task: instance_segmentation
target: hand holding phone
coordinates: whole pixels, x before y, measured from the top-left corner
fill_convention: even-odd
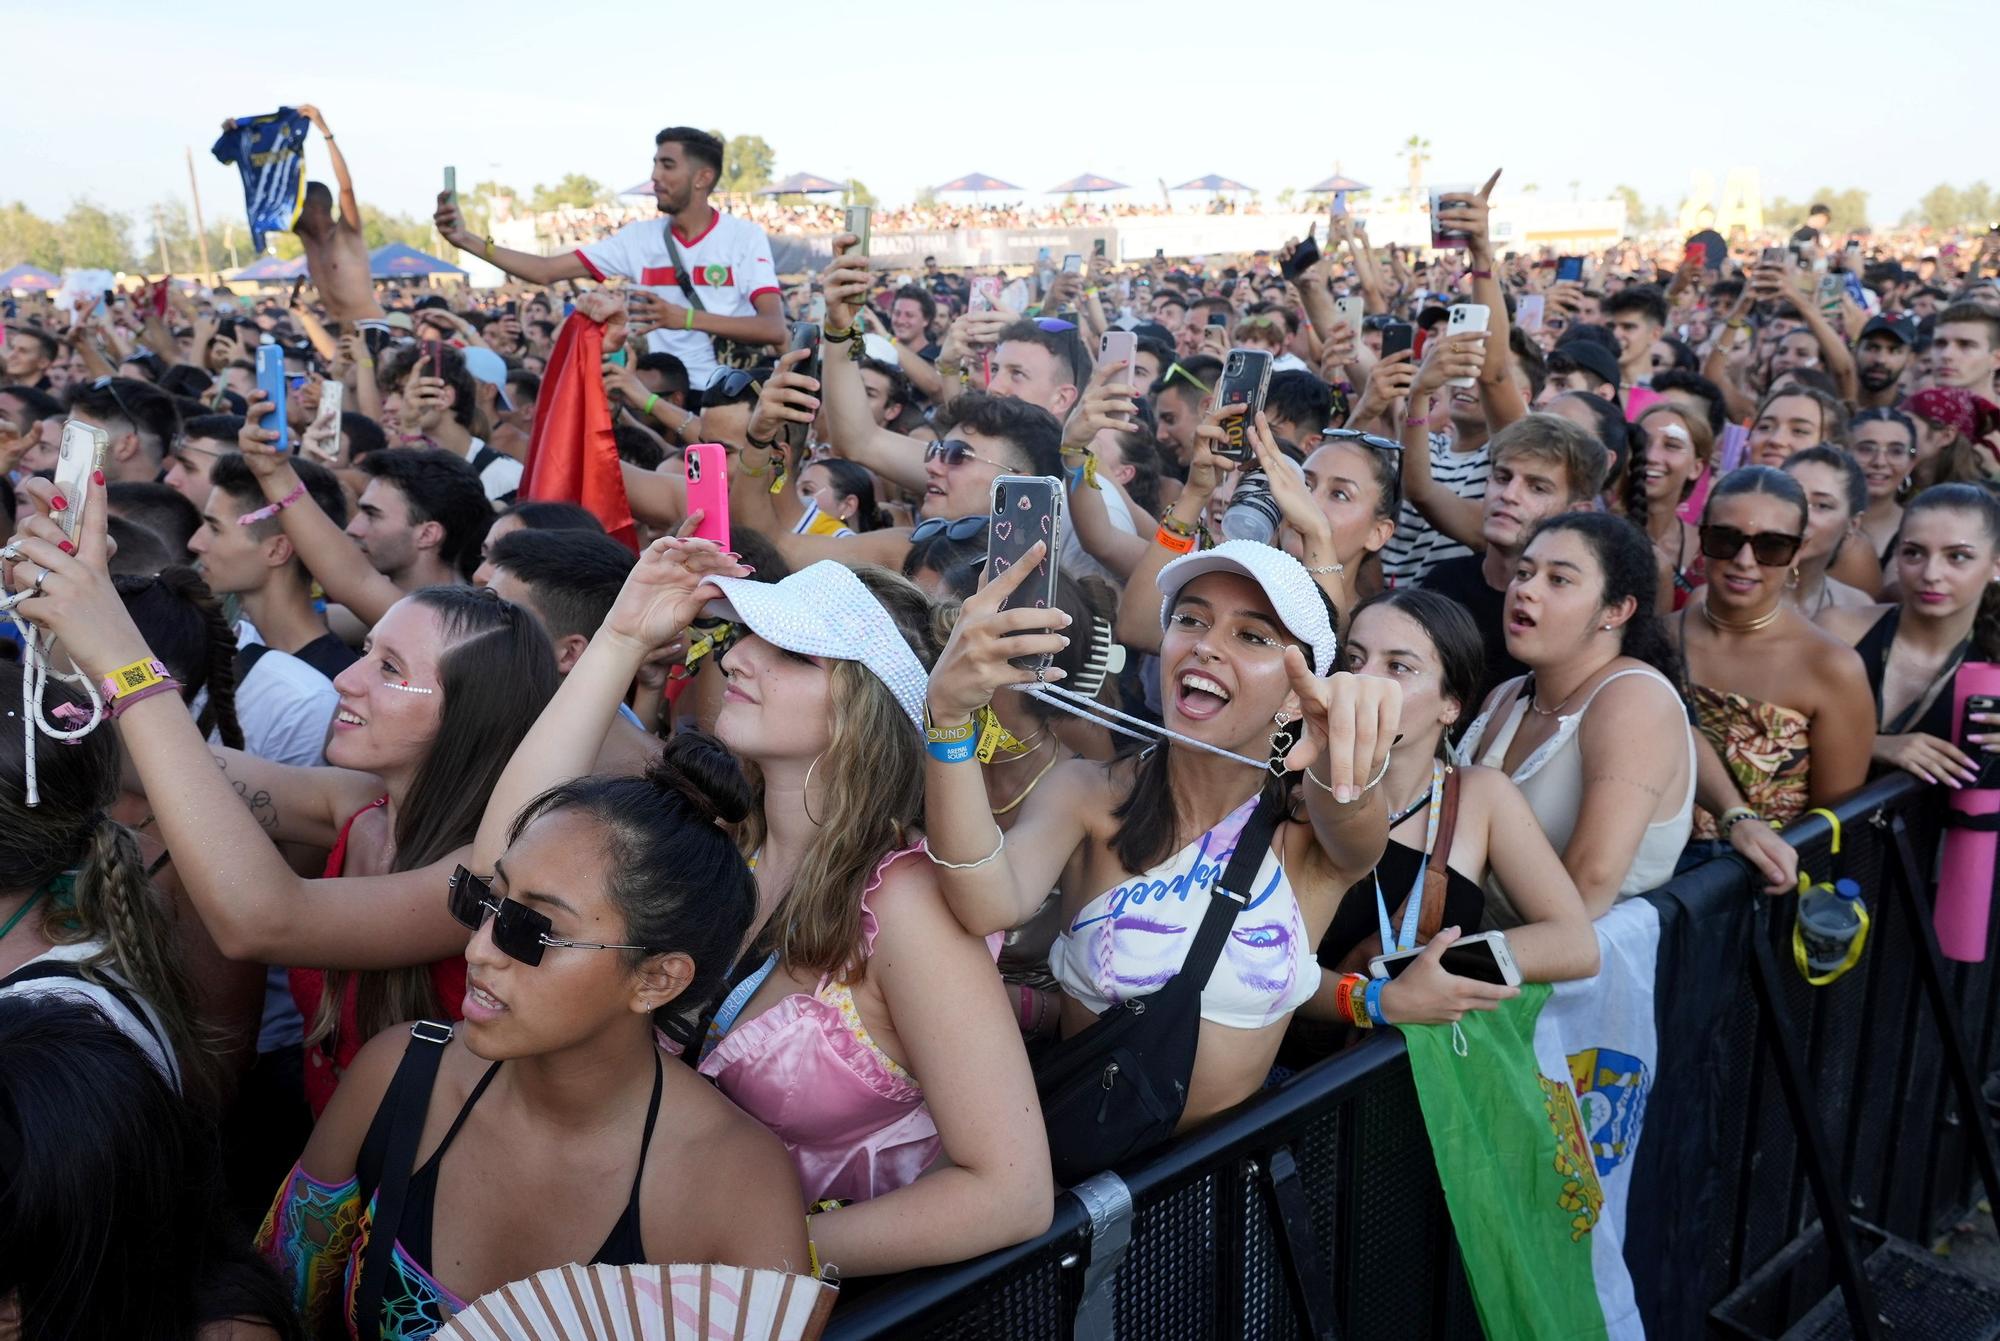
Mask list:
[[[703,518],[690,534],[696,538],[712,540],[726,551],[731,548],[726,448],[719,443],[698,443],[687,447],[684,457],[684,469],[688,514],[701,513]]]
[[[54,514],[53,521],[73,540],[81,529],[89,485],[95,472],[101,469],[108,449],[109,435],[105,430],[73,419],[65,421],[54,476],[57,495],[69,505]]]
[[[1280,273],[1282,278],[1295,282],[1321,259],[1321,251],[1316,239],[1317,220],[1315,220],[1304,239],[1297,243],[1280,262]]]
[[[259,428],[279,434],[273,450],[282,454],[293,450],[286,409],[288,384],[284,363],[284,351],[279,345],[267,344],[258,346],[256,357],[257,385],[268,397],[269,407],[259,424]]]
[[[1216,450],[1216,454],[1240,462],[1248,462],[1251,456],[1246,436],[1249,423],[1263,410],[1272,369],[1273,357],[1268,351],[1248,348],[1230,349],[1216,388],[1216,405],[1218,409],[1240,404],[1244,407],[1241,415],[1233,417],[1226,422],[1227,447]]]
[[[857,237],[857,243],[851,254],[865,257],[870,255],[872,207],[864,205],[851,205],[845,209],[844,231]]]
[[[1037,542],[1047,545],[1032,572],[1001,600],[1000,611],[1030,608],[1047,610],[1055,604],[1056,557],[1062,541],[1062,482],[1052,477],[1001,475],[991,485],[986,578],[991,582],[1018,565]],[[1054,653],[1045,652],[1010,658],[1010,665],[1031,672],[1048,668]],[[1046,634],[1052,630],[1044,626],[1008,635]]]

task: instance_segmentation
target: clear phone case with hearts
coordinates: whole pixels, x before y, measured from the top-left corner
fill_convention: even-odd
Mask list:
[[[1063,485],[1053,477],[1002,475],[995,479],[991,488],[986,577],[991,583],[1020,563],[1028,550],[1038,542],[1047,541],[1047,549],[1031,575],[1002,602],[1002,609],[1048,608],[1053,604],[1056,563],[1062,540]],[[1044,670],[1052,660],[1051,653],[1011,658],[1011,664],[1028,671]]]

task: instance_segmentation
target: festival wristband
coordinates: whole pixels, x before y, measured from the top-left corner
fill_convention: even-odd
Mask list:
[[[1388,983],[1388,979],[1372,979],[1367,986],[1364,997],[1364,1004],[1367,1015],[1374,1025],[1386,1027],[1389,1023],[1383,1013],[1380,1002],[1380,998]]]
[[[102,679],[101,683],[104,699],[114,701],[169,680],[167,668],[160,659],[148,657],[113,670]]]
[[[305,497],[307,489],[302,479],[295,487],[282,498],[263,507],[241,514],[237,519],[237,525],[247,527],[268,520]]]
[[[1175,554],[1185,555],[1195,549],[1196,541],[1194,536],[1185,536],[1174,534],[1163,524],[1158,530],[1154,539],[1155,543]]]
[[[641,409],[642,416],[650,417],[653,409],[661,397],[657,393],[653,393],[648,396]]]
[[[694,310],[690,308],[685,310],[685,315],[684,330],[692,332],[695,328],[694,319]]]
[[[931,742],[925,747],[932,758],[942,763],[955,764],[973,761],[976,757],[977,749],[977,742],[970,738],[963,740],[950,742]]]
[[[960,725],[939,727],[932,723],[928,709],[926,709],[926,743],[954,743],[973,740],[978,730],[976,719],[971,719]]]
[[[158,694],[180,690],[180,683],[170,678],[164,678],[155,681],[142,688],[116,696],[108,701],[107,714],[113,721],[134,704]]]

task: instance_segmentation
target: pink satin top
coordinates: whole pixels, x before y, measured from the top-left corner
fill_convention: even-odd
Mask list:
[[[729,1099],[780,1137],[793,1158],[808,1205],[821,1199],[865,1200],[910,1184],[936,1160],[942,1145],[918,1081],[877,1046],[860,1020],[849,985],[824,975],[812,994],[794,993],[728,1031],[698,1067]],[[869,903],[890,864],[919,850],[914,846],[888,853],[877,866],[862,896],[863,957],[871,955],[879,925]]]

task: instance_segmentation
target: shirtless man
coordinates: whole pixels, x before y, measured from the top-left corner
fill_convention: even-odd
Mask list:
[[[335,219],[331,193],[324,183],[309,180],[301,213],[293,230],[303,245],[311,279],[332,320],[345,328],[376,329],[385,333],[370,340],[371,349],[386,338],[385,314],[376,299],[367,246],[363,235],[361,210],[344,157],[318,108],[301,103],[296,110],[310,119],[323,138],[339,188],[339,217]]]

